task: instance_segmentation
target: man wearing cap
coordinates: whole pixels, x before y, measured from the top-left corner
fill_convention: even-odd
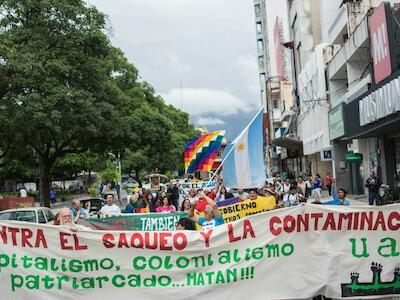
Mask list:
[[[133,213],[140,212],[140,209],[149,208],[149,204],[147,200],[145,198],[141,197],[139,199],[139,193],[140,189],[138,188],[134,188],[131,195],[130,200],[128,204],[125,209],[125,213]]]
[[[181,217],[176,224],[176,230],[196,230],[196,226],[195,222],[191,219],[186,217]]]

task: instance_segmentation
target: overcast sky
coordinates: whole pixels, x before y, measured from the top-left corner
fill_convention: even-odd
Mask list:
[[[142,78],[154,86],[157,92],[162,95],[165,101],[189,113],[194,124],[212,129],[227,129],[229,138],[233,139],[252,117],[260,104],[253,0],[88,0],[87,2],[94,5],[109,17],[112,28],[112,42],[124,52],[130,61],[138,68]]]

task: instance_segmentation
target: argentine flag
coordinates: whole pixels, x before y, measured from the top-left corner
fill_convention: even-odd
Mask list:
[[[234,141],[225,148],[223,158],[222,175],[223,173],[223,185],[232,188],[258,188],[263,186],[266,181],[266,175],[264,162],[263,145],[264,138],[263,133],[263,109],[261,109],[250,123],[239,135]]]

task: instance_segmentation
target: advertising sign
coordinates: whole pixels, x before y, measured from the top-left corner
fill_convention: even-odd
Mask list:
[[[376,8],[374,12],[369,18],[370,35],[371,45],[371,55],[373,60],[374,70],[374,75],[375,83],[378,83],[384,79],[392,73],[392,68],[388,34],[387,15],[386,13],[387,9],[390,9],[389,3],[382,2],[379,7]]]
[[[339,105],[333,108],[329,111],[329,126],[330,140],[333,140],[343,136],[345,133],[344,123],[343,116],[343,104],[339,104]]]

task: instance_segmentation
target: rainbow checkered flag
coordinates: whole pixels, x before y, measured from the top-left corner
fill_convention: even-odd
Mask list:
[[[189,173],[194,172],[198,170],[203,171],[210,172],[211,170],[226,131],[215,131],[213,132],[207,133],[193,139],[186,144],[185,149],[185,172]]]

